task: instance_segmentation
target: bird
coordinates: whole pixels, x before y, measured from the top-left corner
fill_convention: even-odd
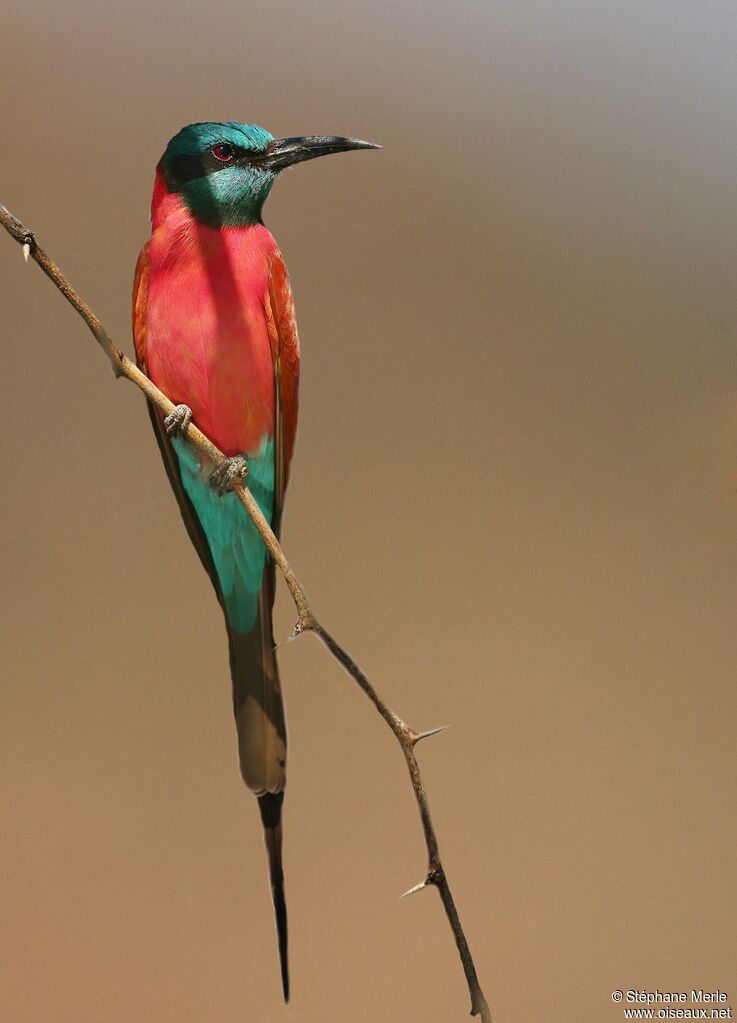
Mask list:
[[[240,769],[243,780],[257,798],[264,834],[275,914],[283,997],[289,999],[286,907],[282,861],[282,809],[286,778],[286,725],[272,625],[276,571],[261,538],[232,488],[243,478],[278,538],[297,425],[300,348],[289,276],[277,244],[263,222],[262,209],[278,174],[292,165],[326,155],[382,147],[358,139],[323,135],[276,138],[256,125],[229,121],[189,123],[170,139],[156,169],[151,209],[151,233],[137,259],[133,293],[133,333],[137,364],[174,403],[174,411],[165,417],[149,402],[149,414],[168,479],[176,497],[187,532],[212,583],[225,618]],[[226,456],[220,465],[209,464],[185,438],[192,421]]]

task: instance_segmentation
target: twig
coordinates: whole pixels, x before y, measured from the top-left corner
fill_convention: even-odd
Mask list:
[[[361,688],[390,727],[402,748],[420,813],[428,856],[428,867],[425,880],[404,894],[409,895],[430,885],[437,888],[458,948],[471,999],[471,1015],[480,1015],[482,1023],[491,1023],[491,1013],[478,981],[475,967],[440,857],[437,839],[431,820],[429,804],[414,749],[419,741],[443,730],[439,728],[419,733],[413,731],[380,697],[363,671],[314,616],[304,591],[295,576],[269,524],[247,486],[237,482],[234,491],[250,516],[277,566],[283,574],[297,611],[296,634],[310,631],[320,638],[329,651]],[[166,416],[176,407],[124,353],[115,346],[101,323],[84,300],[79,296],[53,261],[38,244],[34,234],[0,204],[0,223],[21,246],[26,260],[31,256],[84,320],[109,359],[116,377],[123,376],[138,386]],[[213,463],[219,465],[226,458],[195,425],[190,422],[186,435],[190,443]]]

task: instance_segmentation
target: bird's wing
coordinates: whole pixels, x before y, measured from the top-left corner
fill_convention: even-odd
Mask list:
[[[300,352],[293,300],[288,274],[279,252],[272,256],[265,299],[265,311],[274,364],[275,384],[275,490],[272,528],[278,537],[286,486],[296,437]],[[222,595],[209,544],[193,505],[184,489],[178,459],[164,428],[161,417],[156,408],[149,403],[149,413],[166,471],[188,533],[211,580],[221,603]],[[150,243],[146,243],[139,256],[136,268],[133,296],[133,329],[137,363],[143,372],[147,372],[146,353],[146,310],[150,261]],[[273,601],[273,580],[270,595]]]
[[[146,312],[150,271],[150,241],[146,241],[138,256],[135,271],[132,300],[132,312],[133,334],[137,365],[145,372],[146,360]]]
[[[157,442],[169,481],[178,503],[181,515],[190,538],[214,586],[218,599],[222,605],[222,594],[209,545],[193,505],[186,493],[182,481],[178,458],[164,428],[161,416],[156,407],[149,402],[148,409]],[[146,242],[140,253],[136,267],[133,292],[133,331],[137,365],[147,374],[146,351],[146,313],[150,264],[150,243]]]
[[[265,308],[274,364],[275,380],[275,444],[276,458],[274,514],[273,529],[278,538],[285,491],[296,437],[298,406],[298,394],[300,363],[300,351],[293,300],[288,274],[280,253],[275,252],[271,260]]]

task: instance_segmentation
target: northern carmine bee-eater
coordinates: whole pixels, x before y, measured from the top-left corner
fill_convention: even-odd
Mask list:
[[[149,407],[157,442],[188,533],[212,582],[226,620],[241,775],[258,800],[268,854],[285,1001],[288,997],[287,924],[281,853],[281,815],[285,783],[286,727],[272,629],[275,574],[260,536],[231,488],[243,476],[277,537],[296,432],[299,346],[289,279],[277,245],[262,221],[262,207],[279,172],[296,163],[332,153],[380,147],[355,139],[327,136],[274,139],[268,132],[251,124],[206,122],[188,125],[171,139],[157,168],[151,210],[152,235],[139,254],[134,284],[133,327],[138,365],[177,406],[167,419]],[[185,437],[190,419],[228,456],[223,466],[204,465]]]

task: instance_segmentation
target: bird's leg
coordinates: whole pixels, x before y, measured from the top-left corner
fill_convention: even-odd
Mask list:
[[[184,404],[177,404],[174,409],[164,420],[164,425],[168,436],[172,437],[177,436],[184,436],[189,425],[192,419],[192,411],[190,407]]]
[[[212,473],[209,478],[210,485],[214,487],[221,496],[233,490],[234,485],[246,478],[248,470],[246,459],[239,454],[225,459]]]

